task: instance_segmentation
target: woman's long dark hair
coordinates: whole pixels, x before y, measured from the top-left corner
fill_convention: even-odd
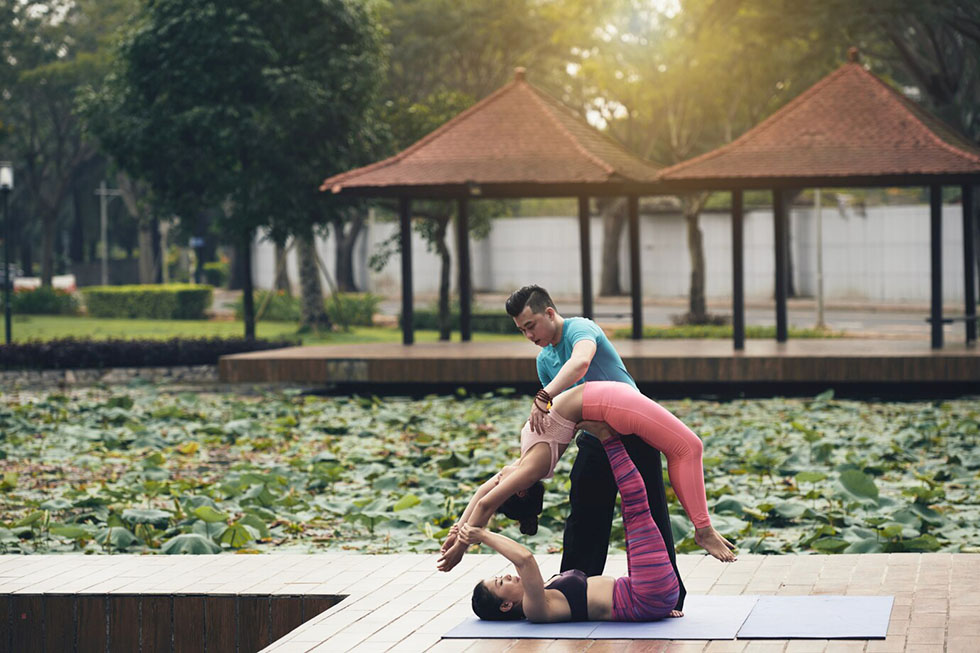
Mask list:
[[[481,580],[474,588],[471,605],[474,612],[480,619],[497,621],[518,620],[525,618],[522,608],[516,604],[509,611],[501,611],[500,607],[503,601],[492,593]]]
[[[535,535],[538,528],[538,516],[542,513],[544,488],[542,481],[537,481],[524,492],[523,496],[515,494],[510,497],[498,508],[498,512],[513,520],[520,522],[520,532],[527,535]]]

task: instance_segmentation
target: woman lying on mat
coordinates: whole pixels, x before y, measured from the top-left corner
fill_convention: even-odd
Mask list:
[[[526,491],[541,479],[551,477],[558,460],[570,442],[577,427],[602,430],[601,422],[617,433],[633,433],[666,455],[669,477],[673,488],[695,528],[695,542],[721,561],[734,561],[733,545],[712,528],[707,509],[703,477],[701,440],[675,416],[628,384],[598,380],[573,387],[556,398],[545,421],[544,433],[534,433],[526,422],[521,434],[521,456],[516,464],[506,467],[478,489],[442,547],[442,555],[436,564],[441,571],[449,571],[459,562],[468,544],[459,537],[463,524],[478,528],[486,525],[491,515],[511,496]],[[536,520],[532,528],[522,522],[522,531],[531,534],[536,531]]]
[[[494,549],[514,564],[519,576],[505,575],[481,580],[473,590],[472,607],[478,617],[488,620],[509,620],[526,618],[533,622],[589,621],[655,621],[670,615],[678,596],[679,586],[661,534],[652,518],[643,481],[618,436],[600,425],[590,426],[590,431],[602,442],[620,492],[627,551],[628,575],[619,579],[605,576],[586,577],[580,570],[569,570],[545,583],[533,555],[525,547],[502,535],[465,523],[459,528],[459,539],[466,544],[482,543]]]

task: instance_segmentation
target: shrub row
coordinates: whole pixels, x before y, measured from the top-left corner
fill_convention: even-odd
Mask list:
[[[79,369],[123,367],[154,367],[200,365],[215,365],[221,355],[279,348],[299,344],[292,341],[247,340],[243,338],[202,338],[198,339],[178,338],[167,340],[88,340],[68,338],[46,341],[35,341],[0,346],[0,369]]]
[[[368,293],[340,293],[335,297],[325,298],[325,309],[332,324],[355,326],[371,326],[382,297]],[[297,322],[301,319],[301,311],[300,298],[288,295],[281,291],[270,291],[260,290],[254,292],[253,298],[258,320]],[[235,305],[235,313],[238,320],[243,318],[243,300],[238,300]],[[264,304],[264,309],[260,315],[257,314]]]
[[[69,291],[42,286],[35,289],[17,289],[11,295],[11,309],[12,313],[23,315],[28,314],[67,315],[77,314],[79,310],[79,302],[77,297]],[[0,311],[4,310],[5,306],[3,293],[0,291]]]
[[[643,333],[643,339],[725,339],[733,337],[733,327],[729,325],[685,325],[668,327],[644,326]],[[790,327],[787,334],[791,338],[838,338],[843,337],[843,333],[826,330]],[[775,326],[758,326],[746,325],[745,330],[745,337],[751,339],[770,339],[775,338],[776,332]],[[613,334],[614,338],[631,338],[632,330],[628,327],[615,330]]]
[[[206,319],[205,311],[212,305],[213,289],[210,285],[177,284],[162,285],[94,286],[81,289],[89,316],[97,317],[122,318],[176,319]]]
[[[475,332],[503,334],[513,334],[517,333],[514,321],[507,313],[472,311],[471,316],[471,330]],[[439,330],[439,314],[437,310],[424,309],[413,311],[413,324],[415,329]],[[452,330],[459,331],[460,327],[460,316],[457,309],[450,313],[450,322]],[[399,326],[403,323],[400,315],[399,316]]]

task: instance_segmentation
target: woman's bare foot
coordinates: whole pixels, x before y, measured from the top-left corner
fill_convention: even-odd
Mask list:
[[[732,551],[735,549],[734,545],[721,535],[711,525],[703,528],[697,528],[695,531],[695,542],[714,557],[724,562],[734,562],[736,558]]]
[[[668,618],[679,618],[684,616],[684,615],[683,611],[675,609],[669,613]]]
[[[587,420],[582,420],[576,424],[576,429],[585,431],[593,435],[602,442],[615,435],[619,434],[606,423],[601,421]]]

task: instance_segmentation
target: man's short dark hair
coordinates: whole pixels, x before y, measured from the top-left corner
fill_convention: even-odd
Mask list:
[[[506,301],[505,305],[507,313],[512,317],[516,317],[523,311],[526,306],[530,306],[532,313],[543,314],[548,307],[557,310],[548,292],[543,288],[534,284],[523,287],[513,292]]]
[[[498,621],[525,619],[523,611],[519,606],[515,605],[508,611],[500,611],[503,600],[495,596],[486,586],[481,579],[474,588],[471,604],[473,611],[480,619]]]

